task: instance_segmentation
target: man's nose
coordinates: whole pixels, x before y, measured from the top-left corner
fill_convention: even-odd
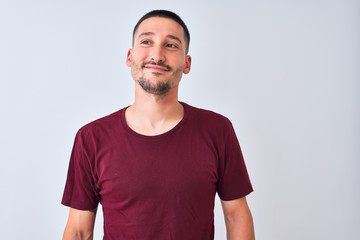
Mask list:
[[[166,59],[163,47],[161,46],[154,46],[151,52],[151,60],[157,63],[161,62],[165,62]]]

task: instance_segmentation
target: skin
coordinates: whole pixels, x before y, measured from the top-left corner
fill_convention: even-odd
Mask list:
[[[245,197],[239,199],[228,201],[221,201],[222,206],[224,214],[225,221],[227,233],[227,240],[253,240],[255,239],[253,219]]]
[[[69,209],[69,214],[67,223],[64,232],[63,236],[63,240],[92,240],[93,238],[93,232],[95,221],[96,214],[96,210],[85,211],[79,210],[72,208]]]
[[[135,101],[126,111],[126,119],[130,128],[139,133],[145,135],[157,135],[166,132],[176,125],[183,118],[183,107],[178,101],[178,88],[183,73],[186,74],[190,72],[191,64],[191,57],[186,54],[186,46],[183,29],[179,24],[172,20],[158,17],[154,17],[145,20],[141,23],[134,36],[134,43],[133,48],[128,51],[126,62],[127,66],[131,67],[132,76],[135,82]],[[153,89],[149,91],[145,90],[140,83],[143,79]],[[156,91],[157,87],[165,84],[168,86],[165,92]]]
[[[191,58],[186,52],[186,42],[184,36],[184,32],[181,26],[173,20],[159,17],[153,17],[145,20],[141,23],[134,36],[133,48],[128,50],[126,61],[127,66],[131,67],[131,73],[135,83],[135,99],[133,104],[126,109],[125,116],[127,123],[131,129],[143,135],[153,136],[161,134],[170,130],[182,119],[184,112],[182,105],[178,101],[178,92],[179,84],[183,74],[189,73],[191,68]],[[254,240],[254,231],[252,217],[245,198],[246,197],[230,201],[221,201],[224,214],[227,231],[227,240],[233,240],[239,239],[246,240]],[[92,239],[95,216],[94,212],[86,211],[82,211],[70,208],[69,217],[65,230],[63,240],[83,239]]]

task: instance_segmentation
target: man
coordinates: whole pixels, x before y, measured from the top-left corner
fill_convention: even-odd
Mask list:
[[[143,239],[156,240],[167,239],[198,240],[214,238],[214,198],[217,191],[220,196],[225,218],[228,239],[254,239],[253,223],[245,196],[253,191],[235,133],[229,120],[216,113],[196,108],[178,101],[178,86],[183,73],[189,73],[191,65],[191,58],[188,54],[190,37],[187,27],[177,15],[169,11],[157,10],[144,15],[135,27],[133,34],[133,47],[128,51],[126,63],[131,69],[132,76],[135,81],[135,100],[133,105],[84,126],[77,133],[70,161],[69,170],[62,203],[70,208],[68,222],[66,226],[63,239],[92,239],[96,211],[99,201],[102,205],[104,217],[104,239]]]

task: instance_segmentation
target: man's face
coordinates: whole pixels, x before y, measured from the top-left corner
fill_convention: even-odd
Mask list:
[[[189,73],[191,64],[191,57],[186,54],[186,42],[184,36],[184,30],[178,23],[171,19],[159,17],[152,17],[142,21],[134,35],[133,46],[128,52],[126,63],[131,68],[131,72],[134,79],[141,86],[143,90],[151,94],[160,95],[164,95],[173,88],[177,88],[183,73]]]

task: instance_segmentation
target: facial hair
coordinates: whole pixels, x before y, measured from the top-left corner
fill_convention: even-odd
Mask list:
[[[154,84],[148,79],[143,75],[136,80],[143,90],[148,93],[159,96],[163,96],[167,94],[170,90],[172,87],[170,78],[165,80],[165,81]],[[164,67],[168,70],[166,71],[172,72],[173,76],[178,74],[182,72],[182,68],[176,69],[173,73],[171,67],[167,65],[162,62],[158,62],[158,63],[151,61],[146,61],[141,64],[141,69],[144,69],[147,64],[148,64],[156,65]],[[156,75],[161,75],[161,73],[154,72],[151,74]]]
[[[171,88],[170,83],[168,80],[163,82],[158,83],[155,85],[150,83],[150,81],[144,77],[140,77],[137,81],[144,91],[151,94],[158,95],[158,96],[165,95]]]

